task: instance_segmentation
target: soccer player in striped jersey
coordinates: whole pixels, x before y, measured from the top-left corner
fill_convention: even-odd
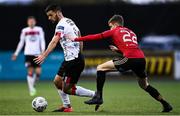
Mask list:
[[[73,95],[84,97],[90,97],[92,98],[95,94],[95,92],[76,85],[78,81],[82,71],[83,71],[85,63],[84,62],[84,58],[82,54],[82,42],[73,42],[64,36],[68,34],[73,37],[80,37],[80,32],[78,28],[74,22],[70,19],[63,16],[61,9],[58,5],[49,5],[45,10],[49,20],[53,22],[53,23],[57,23],[56,30],[55,28],[55,33],[45,52],[44,52],[36,58],[35,59],[36,63],[42,63],[48,55],[56,47],[57,43],[60,43],[64,53],[64,60],[57,73],[54,79],[54,83],[62,100],[63,104],[64,105],[60,107],[57,109],[53,111],[56,112],[71,112],[73,111],[68,94]]]
[[[27,81],[29,89],[29,92],[31,96],[34,96],[36,94],[35,83],[39,79],[41,72],[41,67],[40,65],[35,63],[33,60],[36,56],[42,53],[45,49],[45,43],[44,32],[41,26],[36,26],[36,21],[35,17],[31,16],[30,15],[27,19],[27,23],[28,27],[23,28],[21,32],[20,39],[16,50],[12,56],[12,60],[16,60],[16,59],[18,55],[22,49],[25,43],[24,53],[25,57],[25,65],[27,69]]]

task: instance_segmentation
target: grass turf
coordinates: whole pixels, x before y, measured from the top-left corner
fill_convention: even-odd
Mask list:
[[[26,82],[0,82],[0,115],[68,115],[122,115],[161,115],[176,115],[180,114],[180,83],[173,81],[152,81],[151,84],[160,91],[165,98],[173,105],[174,109],[171,113],[162,113],[160,112],[162,109],[160,104],[153,99],[146,93],[140,89],[135,81],[123,81],[119,82],[113,81],[106,82],[104,90],[104,104],[100,108],[98,112],[94,112],[94,106],[85,105],[83,102],[89,98],[82,98],[74,96],[71,96],[71,101],[74,111],[75,112],[69,113],[50,112],[57,108],[61,103],[57,92],[52,82],[42,82],[42,81],[38,83],[37,88],[38,93],[37,96],[42,96],[46,98],[48,102],[48,106],[46,110],[40,113],[33,110],[31,106],[31,102],[34,97],[29,96]],[[88,88],[95,90],[95,82],[91,81],[80,81],[79,85]]]

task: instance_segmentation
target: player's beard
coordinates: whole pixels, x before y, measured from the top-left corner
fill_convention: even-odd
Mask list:
[[[51,20],[52,23],[54,24],[56,21]]]
[[[53,23],[58,23],[58,22],[57,18],[56,20],[51,20],[52,23],[55,24]]]

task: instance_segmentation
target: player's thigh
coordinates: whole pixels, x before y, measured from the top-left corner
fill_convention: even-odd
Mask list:
[[[32,56],[31,59],[31,67],[32,65],[35,69],[35,72],[38,74],[42,73],[41,72],[41,65],[36,63],[35,64],[34,58],[35,60],[36,56]]]
[[[138,78],[138,82],[139,86],[143,89],[147,89],[145,88],[149,85],[147,75],[145,68],[146,62],[144,58],[138,58],[136,59],[129,59],[131,60],[131,64],[130,62],[132,69],[132,70],[136,75]]]
[[[136,59],[129,59],[132,61],[130,63],[132,71],[137,75],[137,77],[141,79],[142,78],[143,79],[147,77],[147,74],[145,68],[146,62],[144,58],[138,58]]]
[[[120,72],[124,72],[131,69],[131,66],[128,58],[124,57],[121,57],[113,59],[113,63],[114,63],[116,69]]]
[[[59,77],[64,77],[66,70],[67,70],[68,62],[64,61],[60,64],[60,66],[58,70],[57,75],[61,76]]]
[[[76,84],[78,81],[82,72],[83,72],[85,65],[84,59],[78,59],[74,61],[69,64],[69,67],[67,71],[66,69],[66,75],[67,79],[63,80],[66,82],[64,83]]]
[[[29,55],[25,55],[25,66],[27,69],[28,74],[34,75],[33,74],[35,71],[35,69],[38,65],[32,60],[36,57],[35,56]]]
[[[111,61],[108,61],[104,63],[97,66],[97,71],[111,71],[116,70],[115,66],[113,62],[113,60],[109,60]]]
[[[54,83],[55,85],[58,89],[62,89],[63,88],[63,84],[66,76],[66,73],[69,67],[67,66],[69,66],[69,62],[65,61],[63,61],[60,67],[59,68],[59,69],[54,79]]]

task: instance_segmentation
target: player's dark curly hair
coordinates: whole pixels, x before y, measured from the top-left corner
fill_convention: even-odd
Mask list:
[[[124,20],[122,16],[120,15],[114,15],[109,19],[108,23],[112,23],[115,22],[122,26],[124,25]]]
[[[55,4],[50,4],[52,5],[48,5],[45,10],[45,12],[47,12],[51,10],[54,11],[62,11],[60,6]]]

